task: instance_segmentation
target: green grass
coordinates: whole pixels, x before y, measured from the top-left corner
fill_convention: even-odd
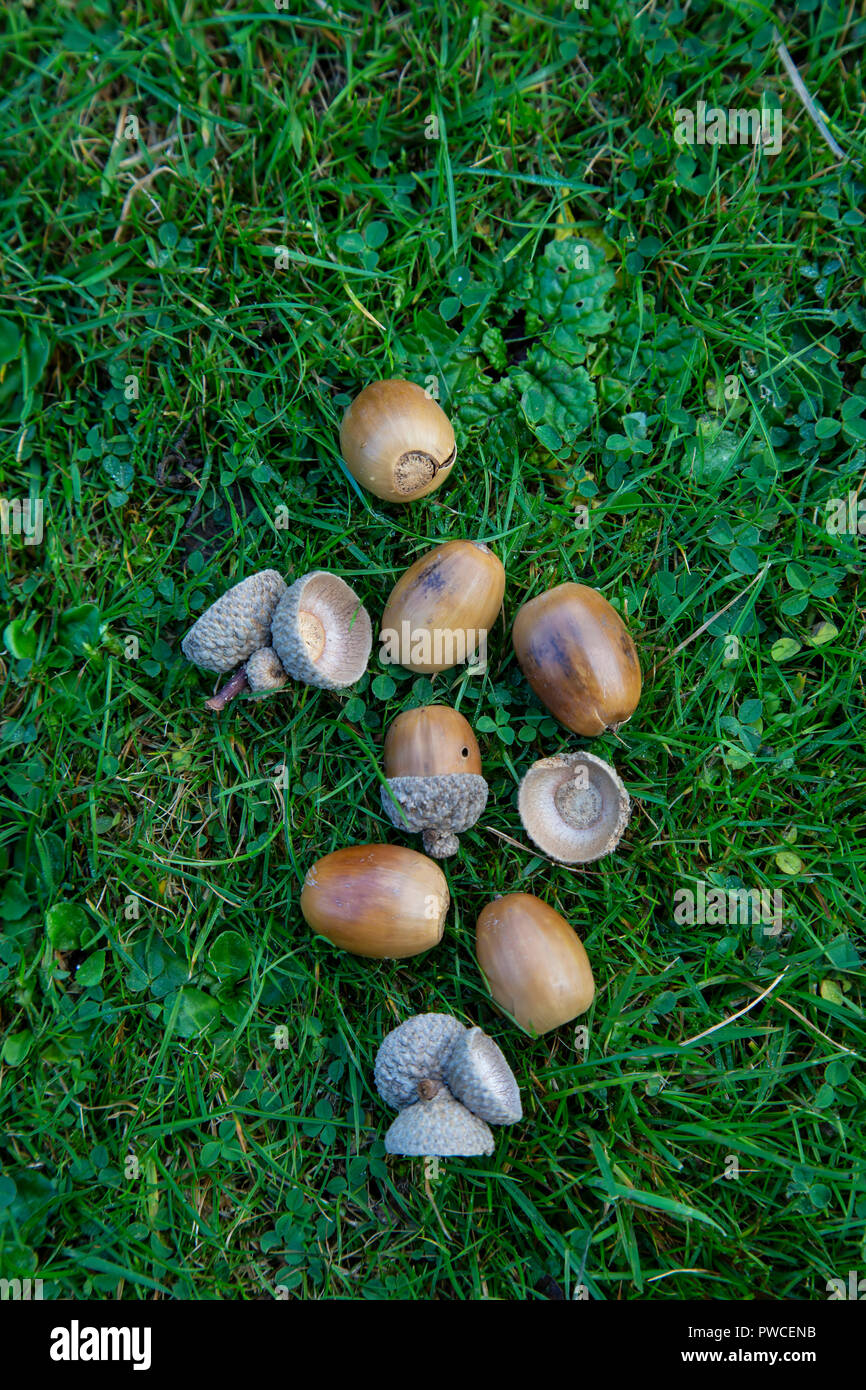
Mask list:
[[[862,536],[827,531],[828,502],[861,486],[866,432],[861,7],[842,5],[539,6],[310,4],[303,19],[264,5],[61,3],[7,7],[0,42],[1,496],[44,500],[44,539],[3,538],[1,1021],[0,1275],[42,1277],[47,1297],[311,1297],[571,1299],[581,1283],[592,1299],[825,1299],[828,1280],[864,1268],[864,1144]],[[378,665],[344,698],[299,687],[208,715],[209,678],[182,661],[179,640],[202,607],[255,568],[338,570],[378,618],[395,577],[434,541],[461,536],[488,540],[507,568],[505,608],[484,677],[453,670],[432,680]],[[379,810],[377,767],[385,725],[400,709],[433,699],[457,705],[479,731],[491,804],[447,869],[454,902],[439,949],[402,964],[351,959],[311,936],[297,908],[301,878],[315,858],[345,844],[398,838]],[[531,851],[516,814],[516,783],[533,759],[582,744],[544,715],[510,654],[510,621],[523,600],[568,577],[595,585],[628,616],[646,676],[640,708],[620,733],[591,743],[625,778],[636,807],[618,854],[582,871],[554,866]],[[484,1161],[448,1161],[425,1183],[424,1163],[384,1157],[387,1113],[371,1085],[376,1046],[394,1023],[426,1009],[450,1011],[491,1031],[518,1073],[526,1116]],[[521,890],[543,896],[579,930],[598,981],[585,1054],[573,1025],[533,1041],[494,1010],[474,957],[474,918],[493,894]],[[352,394],[380,374],[435,380],[459,436],[454,480],[426,501],[397,511],[358,491],[339,463],[338,422]],[[781,103],[785,139],[776,158],[733,146],[679,149],[672,112],[702,99],[728,109]],[[601,316],[568,335],[536,307],[542,276],[570,233],[594,246],[589,288]],[[676,922],[675,893],[697,885],[782,891],[785,926]],[[775,23],[848,159],[837,161],[796,98],[771,41]]]

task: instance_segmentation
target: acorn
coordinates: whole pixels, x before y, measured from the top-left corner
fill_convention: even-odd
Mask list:
[[[423,854],[407,848],[385,844],[370,844],[342,848],[319,859],[307,872],[300,897],[301,912],[313,931],[349,953],[372,958],[406,958],[428,950],[440,942],[451,897],[442,869]]]
[[[523,604],[515,617],[512,638],[517,661],[536,695],[565,727],[584,736],[595,736],[607,730],[615,731],[632,716],[641,694],[641,673],[635,646],[621,618],[601,594],[590,587],[569,582],[560,585]]]
[[[450,1015],[433,1013],[414,1016],[390,1032],[380,1046],[375,1063],[375,1084],[384,1102],[401,1111],[385,1136],[385,1151],[402,1155],[472,1156],[493,1153],[494,1142],[489,1124],[514,1124],[523,1117],[518,1084],[501,1050],[479,1027],[467,1028]]]
[[[566,864],[595,862],[616,848],[628,822],[631,804],[627,790],[613,768],[594,755],[581,751],[542,759],[531,766],[521,781],[518,794],[518,806],[521,819],[530,838],[548,856]]]
[[[372,628],[369,615],[353,590],[338,576],[326,571],[314,571],[300,578],[285,591],[275,608],[271,622],[271,644],[284,669],[296,679],[316,687],[332,690],[341,689],[356,682],[366,670],[372,645]]]
[[[487,634],[501,611],[505,585],[505,570],[493,551],[483,542],[456,540],[439,545],[416,560],[395,584],[383,613],[380,632],[381,659],[422,674],[431,674],[468,661],[486,661]]]
[[[482,774],[480,749],[469,722],[457,711],[445,705],[430,705],[402,712],[390,724],[384,743],[384,770],[388,782],[381,787],[382,808],[397,828],[421,833],[425,852],[438,859],[453,855],[459,848],[458,834],[474,825],[485,809],[489,788]]]
[[[420,387],[409,381],[391,379],[373,382],[364,388],[347,409],[340,430],[341,454],[352,476],[376,496],[386,501],[407,503],[425,496],[437,489],[451,473],[456,457],[455,435],[448,418],[438,404]]]
[[[594,982],[587,954],[579,937],[564,919],[543,901],[529,894],[515,893],[493,900],[481,911],[476,924],[476,948],[478,961],[494,1000],[525,1030],[539,1035],[561,1026],[587,1010],[594,996]]]

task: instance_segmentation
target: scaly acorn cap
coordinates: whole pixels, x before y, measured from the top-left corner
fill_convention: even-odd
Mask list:
[[[442,1082],[442,1066],[458,1038],[467,1030],[454,1016],[440,1013],[428,1013],[414,1016],[387,1034],[380,1045],[375,1062],[374,1079],[379,1095],[389,1105],[399,1110],[416,1102],[431,1087],[425,1084],[419,1092],[419,1084]]]
[[[287,592],[287,584],[276,570],[264,570],[252,575],[236,584],[211,605],[196,621],[181,643],[182,652],[188,661],[206,670],[223,673],[233,670],[260,648],[270,645],[272,617],[282,596]]]
[[[591,863],[612,852],[616,847],[628,823],[631,806],[628,792],[614,769],[595,755],[583,751],[570,754],[560,754],[537,761],[529,769],[520,783],[518,801],[520,817],[529,836],[544,853],[563,863]]]
[[[286,590],[276,608],[271,624],[271,642],[285,670],[293,677],[315,687],[334,690],[352,685],[365,673],[372,646],[372,629],[369,615],[352,589],[338,576],[326,571],[314,571],[298,579]]]
[[[405,1156],[440,1156],[445,1157],[490,1155],[494,1150],[493,1135],[485,1122],[474,1115],[464,1106],[442,1091],[429,1100],[421,1100],[402,1110],[385,1135],[385,1150],[390,1153]]]
[[[466,1106],[473,1114],[492,1124],[513,1124],[522,1118],[522,1108],[518,1084],[500,1048],[478,1027],[465,1030],[456,1042],[443,1065],[443,1078],[452,1095]]]
[[[289,678],[272,646],[265,646],[254,652],[246,661],[245,668],[248,685],[253,692],[269,692],[282,688],[287,682]]]
[[[488,785],[483,776],[471,773],[454,773],[436,776],[390,778],[380,789],[383,809],[396,828],[422,833],[425,852],[436,858],[443,858],[455,853],[460,846],[456,835],[475,824],[484,811],[488,797]]]

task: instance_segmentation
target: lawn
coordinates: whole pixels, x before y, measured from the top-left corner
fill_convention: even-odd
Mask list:
[[[866,268],[862,4],[667,4],[319,3],[34,2],[5,7],[0,25],[0,496],[3,502],[0,769],[0,1277],[42,1279],[44,1298],[194,1299],[822,1300],[866,1260],[863,699],[863,534],[866,530]],[[212,712],[204,704],[221,681],[185,662],[179,644],[195,618],[232,584],[258,570],[334,570],[358,592],[377,629],[388,592],[406,567],[438,541],[483,539],[506,567],[504,611],[490,634],[488,666],[421,677],[372,655],[367,675],[342,694],[298,684]],[[355,958],[312,935],[297,906],[306,869],[334,848],[383,840],[412,846],[383,815],[379,794],[383,733],[398,711],[433,702],[456,706],[477,732],[491,799],[445,868],[453,900],[440,946],[404,962]],[[505,1052],[522,1088],[524,1119],[496,1133],[493,1157],[428,1162],[385,1155],[389,1112],[372,1083],[377,1046],[399,1021],[432,1010],[482,1025]],[[511,623],[522,602],[567,579],[597,587],[627,622],[643,666],[643,698],[619,732],[584,740],[558,724],[532,693],[511,651]],[[475,958],[475,917],[497,893],[538,895],[577,929],[592,962],[597,996],[586,1016],[536,1039],[495,1008]],[[385,504],[353,482],[339,455],[342,412],[366,382],[392,376],[426,386],[454,423],[458,460],[445,486],[408,507]],[[519,822],[516,787],[532,761],[582,747],[616,765],[634,805],[617,852],[585,868],[557,865],[535,849]],[[699,139],[700,119],[712,111],[752,113],[766,140]]]

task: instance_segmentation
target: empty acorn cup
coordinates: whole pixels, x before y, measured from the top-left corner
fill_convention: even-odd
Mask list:
[[[216,712],[244,689],[263,694],[281,689],[290,677],[332,691],[353,684],[365,672],[372,645],[372,630],[369,616],[354,591],[339,576],[320,570],[304,576],[289,587],[276,570],[263,570],[234,585],[200,616],[181,643],[183,654],[193,664],[221,674],[236,668],[229,681],[205,705]]]
[[[298,579],[285,592],[277,605],[271,624],[272,645],[285,670],[296,679],[317,687],[330,690],[345,688],[356,682],[366,669],[372,646],[372,629],[369,615],[350,586],[337,575],[324,571],[315,571]]]
[[[628,822],[631,806],[628,792],[613,768],[592,754],[581,751],[542,759],[531,766],[521,781],[518,796],[519,813],[528,835],[543,852],[559,862],[569,864],[593,862],[612,852],[616,848]]]

